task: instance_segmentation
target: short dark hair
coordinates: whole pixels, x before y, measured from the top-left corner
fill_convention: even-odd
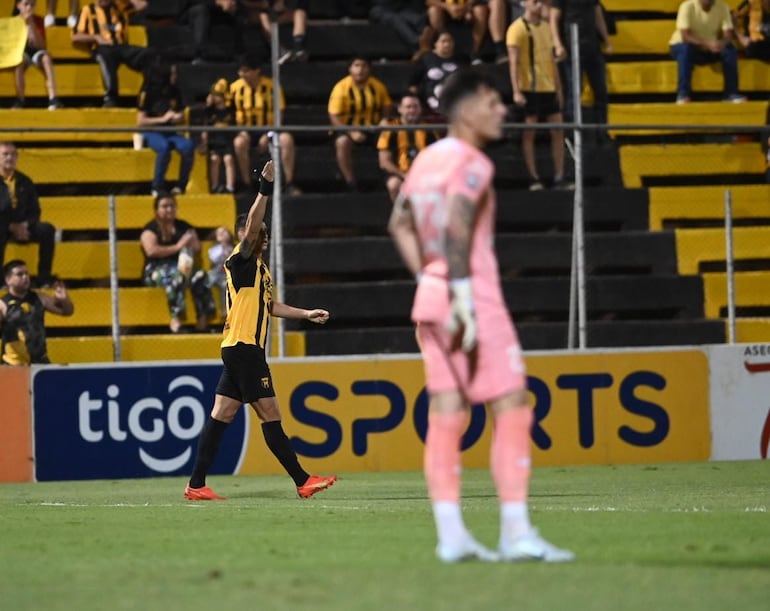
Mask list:
[[[245,228],[248,216],[248,213],[242,213],[237,216],[234,228],[235,229],[235,233],[236,239],[238,233],[241,229]]]
[[[248,217],[248,213],[243,213],[238,215],[236,219],[235,226],[235,237],[237,240],[238,233],[241,229],[245,229],[247,222]],[[260,223],[260,231],[258,235],[262,235],[263,227],[265,234],[267,231],[267,226],[264,220]]]
[[[486,73],[473,68],[463,68],[448,76],[444,82],[439,101],[439,111],[446,117],[451,118],[459,102],[477,93],[480,88],[484,87],[492,89],[496,89],[497,85],[492,77]]]
[[[159,202],[165,199],[172,199],[176,204],[176,199],[174,195],[168,191],[162,190],[158,192],[153,201],[153,207],[154,211],[158,211]]]
[[[262,64],[262,58],[258,55],[254,53],[245,53],[239,57],[239,61],[238,68],[246,68],[254,70],[261,70]]]
[[[20,259],[15,259],[10,261],[3,266],[3,277],[6,278],[16,269],[19,267],[26,267],[26,262]]]

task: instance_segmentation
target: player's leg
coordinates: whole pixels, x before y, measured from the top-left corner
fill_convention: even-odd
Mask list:
[[[262,422],[262,431],[267,447],[276,458],[290,477],[294,480],[299,495],[303,498],[308,498],[314,494],[331,486],[337,480],[336,476],[321,477],[308,474],[301,466],[297,456],[282,426],[280,409],[276,398],[273,396],[261,398],[251,403],[252,407]]]
[[[495,560],[495,555],[475,541],[464,524],[460,505],[461,491],[461,439],[467,427],[469,416],[469,406],[461,390],[467,381],[467,367],[462,364],[468,359],[448,349],[451,339],[446,331],[437,325],[420,324],[417,335],[424,362],[427,387],[431,397],[429,408],[427,432],[424,451],[424,472],[436,528],[438,541],[436,552],[439,559],[445,562],[456,562],[468,559]]]
[[[216,393],[214,405],[209,419],[204,425],[199,439],[195,463],[190,480],[185,490],[185,497],[191,500],[223,500],[226,498],[216,495],[206,484],[206,477],[218,451],[224,433],[241,406],[242,401]],[[226,369],[222,375],[218,389],[227,378]]]
[[[529,520],[528,496],[531,471],[531,440],[530,435],[533,419],[533,411],[528,402],[526,390],[520,389],[488,402],[495,418],[495,426],[491,450],[491,468],[500,503],[500,533],[499,550],[501,558],[508,561],[529,560],[541,560],[547,562],[562,562],[574,560],[573,552],[558,548],[541,538]]]

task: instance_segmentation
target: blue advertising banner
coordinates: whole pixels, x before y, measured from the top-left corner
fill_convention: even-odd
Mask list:
[[[170,366],[134,366],[35,368],[32,381],[35,458],[35,476],[38,481],[124,478],[189,474],[192,468],[199,434],[209,415],[222,365],[184,365]],[[230,474],[238,471],[248,437],[248,411],[242,409],[227,430],[211,473]]]

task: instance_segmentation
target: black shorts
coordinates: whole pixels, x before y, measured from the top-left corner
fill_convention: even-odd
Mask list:
[[[271,375],[264,350],[258,346],[239,343],[234,346],[226,347],[221,349],[221,357],[224,364],[224,368],[216,389],[216,394],[226,396],[245,403],[252,403],[259,399],[275,396]]]
[[[526,103],[524,108],[516,107],[517,115],[523,118],[528,117],[537,116],[538,121],[544,121],[550,116],[562,112],[557,95],[553,92],[549,92],[535,93],[529,92],[524,94],[526,98]]]
[[[209,137],[208,147],[209,153],[214,153],[220,156],[230,155],[234,155],[234,149],[232,139],[228,138],[224,140],[219,139],[213,140]]]

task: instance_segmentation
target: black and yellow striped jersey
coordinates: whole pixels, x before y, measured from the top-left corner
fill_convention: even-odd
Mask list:
[[[83,7],[77,24],[75,28],[75,33],[94,35],[98,34],[112,41],[112,45],[128,43],[128,20],[126,16],[115,3],[110,3],[106,9],[96,3],[90,3]]]
[[[360,87],[355,84],[352,76],[347,76],[338,82],[334,87],[330,95],[328,106],[328,114],[339,115],[344,124],[364,126],[369,125],[377,125],[383,117],[383,110],[393,104],[391,97],[385,85],[377,79],[370,76],[364,85]]]
[[[266,345],[273,290],[271,274],[263,259],[256,252],[246,259],[240,255],[240,242],[224,264],[227,283],[227,292],[226,296],[227,314],[221,348],[233,346],[239,343],[254,345],[264,349]]]
[[[762,0],[744,0],[738,7],[734,14],[734,19],[737,31],[742,34],[748,35],[752,42],[762,41],[768,38],[766,33],[770,27],[770,10],[765,10],[763,6]]]
[[[382,151],[388,150],[392,153],[394,162],[403,173],[407,172],[417,154],[438,139],[436,132],[425,130],[396,130],[394,131],[383,131],[380,135],[377,142],[377,150]],[[400,119],[390,120],[390,125],[401,125]]]
[[[273,81],[270,77],[260,76],[259,82],[256,88],[252,88],[243,78],[234,81],[229,87],[229,101],[235,111],[237,124],[245,126],[262,126],[274,124],[274,104],[273,100],[274,92]],[[280,90],[280,109],[285,110],[284,91]]]

